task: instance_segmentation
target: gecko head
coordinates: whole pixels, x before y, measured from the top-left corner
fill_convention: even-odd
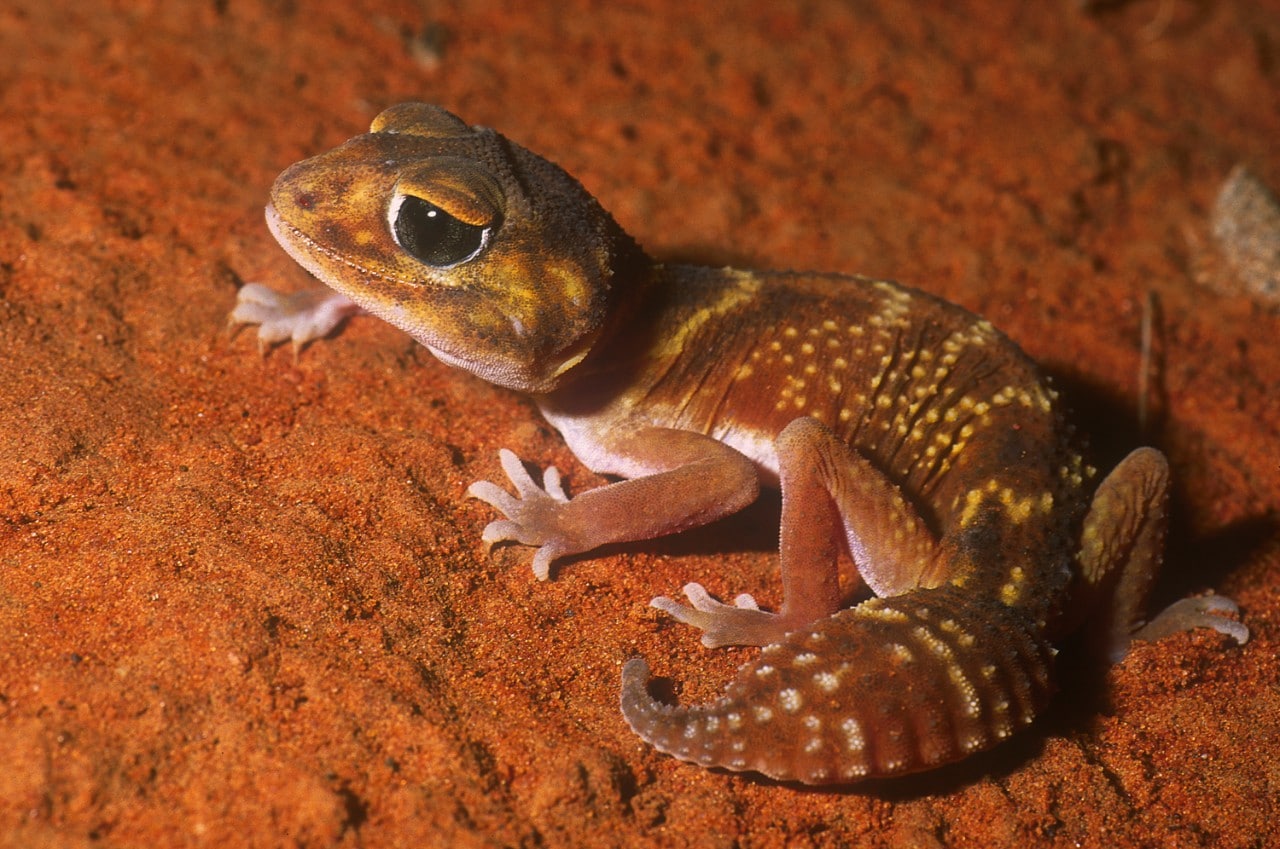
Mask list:
[[[443,360],[499,385],[530,392],[549,392],[591,351],[624,293],[619,291],[646,262],[635,244],[577,181],[558,167],[487,129],[471,127],[445,109],[409,102],[386,110],[374,120],[370,132],[287,169],[275,181],[266,215],[273,234],[290,255],[314,275],[373,314],[406,331]]]

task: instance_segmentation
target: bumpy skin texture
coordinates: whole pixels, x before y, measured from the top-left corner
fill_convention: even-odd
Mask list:
[[[516,492],[482,481],[469,490],[504,514],[485,529],[484,540],[535,545],[534,572],[545,580],[555,560],[612,542],[646,539],[713,521],[752,502],[761,483],[783,490],[780,563],[785,597],[779,612],[762,612],[748,595],[721,605],[698,584],[686,585],[687,606],[662,596],[653,605],[703,632],[704,645],[764,645],[718,702],[698,707],[665,706],[647,693],[648,665],[636,657],[623,666],[622,711],[633,730],[658,748],[683,760],[811,783],[838,783],[929,768],[989,747],[1033,720],[1051,696],[1053,641],[1083,623],[1111,656],[1122,656],[1131,639],[1207,625],[1244,642],[1244,626],[1216,613],[1235,611],[1224,599],[1188,600],[1137,631],[1163,542],[1169,471],[1160,452],[1139,448],[1099,485],[1074,442],[1055,394],[1032,362],[989,323],[953,305],[896,283],[835,275],[766,273],[655,264],[569,175],[492,131],[471,127],[438,107],[405,103],[380,114],[369,133],[285,171],[274,185],[267,220],[285,250],[339,294],[285,299],[261,287],[246,287],[231,320],[262,325],[262,339],[306,342],[361,308],[405,329],[442,359],[500,385],[530,393],[584,464],[624,480],[568,498],[553,467],[538,486],[513,453],[501,452],[502,465]],[[843,600],[865,588],[839,586],[837,560],[842,547],[850,553],[870,599],[843,611]]]

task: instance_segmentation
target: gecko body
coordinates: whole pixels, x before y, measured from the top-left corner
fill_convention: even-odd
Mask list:
[[[1218,613],[1235,609],[1221,598],[1186,600],[1138,631],[1147,588],[1160,562],[1168,487],[1168,466],[1158,450],[1139,448],[1099,483],[1080,451],[1056,394],[1032,361],[988,322],[950,303],[893,282],[840,275],[753,272],[655,263],[564,171],[490,130],[474,128],[439,107],[404,103],[377,116],[369,133],[287,170],[276,181],[267,215],[271,230],[290,255],[338,294],[293,303],[259,287],[244,287],[233,320],[259,323],[264,341],[321,336],[348,312],[362,308],[407,331],[442,360],[502,386],[529,393],[583,464],[622,480],[568,498],[553,467],[539,486],[510,451],[500,457],[516,493],[484,481],[469,490],[502,513],[482,538],[534,546],[533,571],[545,580],[555,560],[609,543],[652,538],[710,522],[750,504],[761,485],[780,487],[783,602],[776,612],[762,611],[748,595],[721,604],[695,582],[684,587],[688,604],[659,596],[653,605],[702,632],[704,645],[762,645],[721,699],[704,706],[671,706],[648,694],[648,664],[636,657],[623,665],[622,712],[636,734],[678,759],[810,783],[839,783],[930,768],[988,748],[1035,719],[1052,694],[1054,642],[1083,624],[1113,656],[1122,656],[1131,640],[1204,625],[1245,640],[1244,626]],[[860,586],[839,585],[840,550],[851,554]],[[872,597],[843,608],[860,591]]]

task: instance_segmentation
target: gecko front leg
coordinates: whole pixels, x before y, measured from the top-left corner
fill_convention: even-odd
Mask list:
[[[702,643],[709,648],[731,645],[766,645],[779,642],[788,633],[833,615],[842,606],[837,561],[842,537],[853,556],[860,578],[880,596],[896,596],[914,587],[936,585],[941,579],[930,572],[936,558],[936,540],[921,518],[893,484],[865,458],[837,438],[831,430],[812,418],[802,417],[789,424],[776,439],[782,500],[779,560],[783,586],[783,603],[778,613],[760,611],[751,596],[739,595],[731,606],[713,600],[699,583],[685,585],[688,607],[666,597],[657,597],[650,603],[680,621],[703,631]]]
[[[262,350],[289,339],[296,354],[307,342],[324,337],[348,317],[363,313],[362,309],[345,296],[326,288],[311,289],[285,294],[258,283],[247,283],[238,290],[236,304],[228,319],[231,328],[246,324],[258,324],[258,344]]]
[[[488,524],[482,539],[490,544],[509,541],[537,547],[532,563],[535,576],[546,581],[553,561],[612,543],[650,539],[699,526],[736,512],[754,501],[758,494],[758,477],[754,465],[741,453],[709,437],[687,431],[645,427],[631,434],[611,439],[605,448],[612,468],[624,468],[635,477],[586,491],[571,499],[564,492],[557,468],[549,467],[538,487],[514,453],[504,450],[500,455],[502,466],[516,490],[515,495],[486,480],[472,484],[467,494],[494,506],[505,518]]]

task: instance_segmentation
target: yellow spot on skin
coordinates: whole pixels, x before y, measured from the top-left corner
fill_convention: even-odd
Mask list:
[[[886,646],[894,660],[904,664],[914,662],[915,656],[907,646],[897,643]]]
[[[969,647],[975,644],[976,640],[972,634],[962,629],[954,620],[946,619],[940,623],[940,628],[945,632],[954,638],[956,643],[962,647]]]
[[[958,663],[953,663],[948,666],[948,677],[958,692],[966,715],[971,718],[976,718],[980,712],[981,703],[976,689],[965,673],[962,667]]]
[[[755,370],[749,365],[740,366],[735,375],[735,380],[744,380],[752,376]]]
[[[1025,584],[1025,574],[1020,567],[1015,567],[1010,570],[1009,582],[1003,585],[1000,592],[1002,602],[1007,605],[1013,606],[1020,600]]]
[[[999,499],[1007,517],[1015,524],[1020,524],[1028,519],[1041,502],[1041,497],[1031,496],[1018,498],[1011,488],[1006,487],[1000,490]]]
[[[856,609],[861,616],[882,621],[899,623],[908,621],[907,615],[898,610],[881,606],[868,601]]]
[[[983,493],[977,489],[969,490],[965,495],[965,504],[960,517],[958,521],[961,527],[966,527],[972,523],[976,518],[984,499]]]
[[[783,330],[783,335],[788,338],[794,338],[798,336],[798,332],[796,328],[792,327],[788,327]]]
[[[829,332],[833,332],[838,330],[838,326],[836,322],[832,320],[828,319],[823,321],[823,329]]]
[[[815,351],[814,344],[806,342],[801,345],[800,349],[803,354],[808,355],[812,355]]]
[[[848,364],[847,360],[842,357],[838,357],[832,362],[832,368],[842,370],[847,368]]]

